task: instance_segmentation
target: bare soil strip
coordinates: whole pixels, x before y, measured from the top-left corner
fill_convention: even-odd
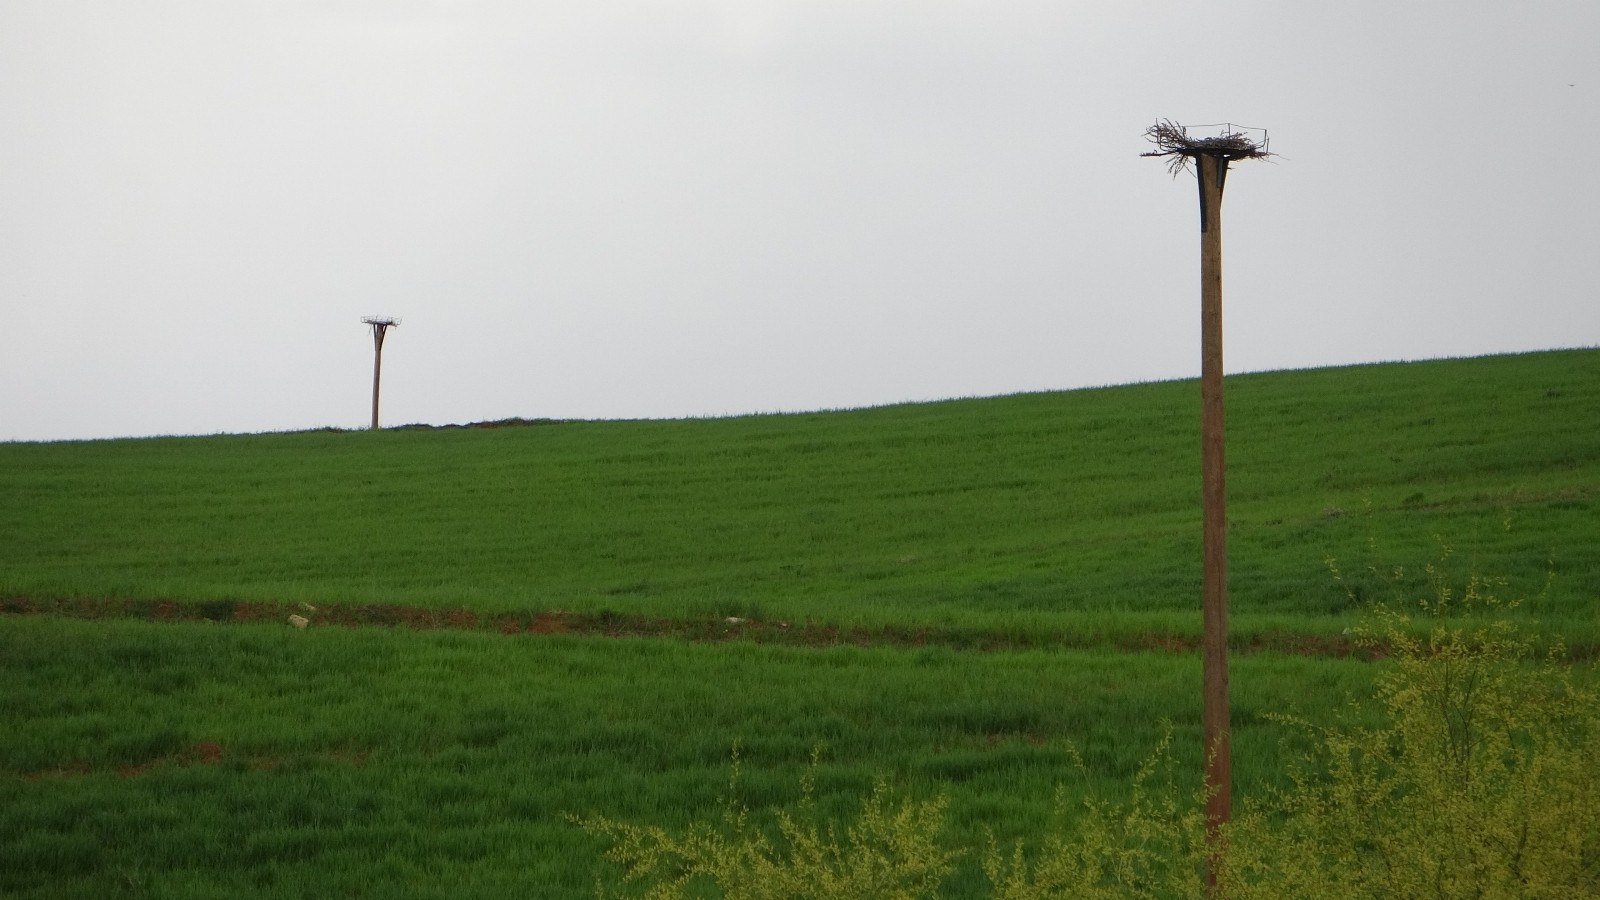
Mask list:
[[[849,646],[945,647],[962,650],[995,651],[1047,648],[1109,648],[1126,651],[1198,652],[1200,636],[1157,632],[1115,636],[1061,632],[1046,635],[1006,634],[980,630],[918,626],[867,627],[730,617],[686,620],[610,611],[588,612],[549,610],[486,614],[466,609],[439,609],[397,604],[333,604],[317,606],[294,602],[137,600],[110,598],[46,599],[16,596],[0,598],[0,615],[54,615],[83,619],[138,619],[154,621],[271,622],[297,627],[402,627],[420,630],[494,631],[503,634],[569,634],[610,637],[673,638],[703,642],[740,641],[814,647]],[[1377,658],[1381,653],[1357,647],[1348,636],[1279,632],[1236,637],[1231,647],[1236,653],[1273,652],[1328,658]],[[1595,648],[1569,648],[1570,657],[1589,656]]]

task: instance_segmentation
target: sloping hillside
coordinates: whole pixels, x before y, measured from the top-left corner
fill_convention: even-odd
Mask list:
[[[1062,629],[1102,620],[1183,630],[1198,593],[1198,386],[1191,381],[832,412],[682,421],[524,423],[521,427],[322,432],[0,446],[0,594],[9,597],[412,605],[486,613],[609,612],[698,620],[727,616],[849,625],[958,625],[984,629]],[[1530,615],[1560,617],[1589,608],[1600,589],[1600,544],[1592,539],[1600,470],[1600,351],[1589,350],[1249,375],[1228,380],[1231,597],[1237,627],[1345,613],[1376,586],[1362,568],[1437,559],[1448,543],[1456,560],[1528,585]],[[1351,576],[1342,586],[1328,576],[1331,557]]]

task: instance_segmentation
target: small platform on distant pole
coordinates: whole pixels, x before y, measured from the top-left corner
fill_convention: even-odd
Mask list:
[[[1147,157],[1170,157],[1169,170],[1175,175],[1185,170],[1189,159],[1201,156],[1214,156],[1229,160],[1262,158],[1273,156],[1269,151],[1269,137],[1265,129],[1238,126],[1231,123],[1196,126],[1182,126],[1165,119],[1146,130],[1145,135],[1158,149],[1140,155]]]

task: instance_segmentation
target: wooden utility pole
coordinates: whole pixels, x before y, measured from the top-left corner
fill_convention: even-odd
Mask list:
[[[1201,214],[1201,239],[1202,423],[1201,427],[1203,546],[1202,550],[1203,690],[1202,727],[1206,786],[1209,793],[1206,805],[1208,832],[1231,820],[1231,764],[1229,724],[1227,648],[1227,593],[1223,373],[1221,202],[1229,160],[1203,154],[1197,158]]]
[[[371,412],[371,430],[379,429],[379,406],[381,371],[381,352],[387,328],[400,325],[398,319],[386,317],[366,317],[361,320],[370,326],[373,334],[375,351]]]
[[[1230,160],[1267,157],[1265,133],[1259,143],[1227,124],[1213,137],[1191,138],[1183,127],[1162,121],[1145,133],[1159,149],[1143,155],[1171,157],[1173,174],[1183,171],[1191,159],[1196,163],[1199,193],[1201,238],[1202,421],[1201,426],[1202,488],[1202,732],[1206,802],[1205,815],[1208,850],[1206,881],[1208,891],[1215,894],[1223,849],[1221,827],[1231,820],[1231,773],[1227,649],[1227,586],[1223,380],[1222,272],[1222,198]]]

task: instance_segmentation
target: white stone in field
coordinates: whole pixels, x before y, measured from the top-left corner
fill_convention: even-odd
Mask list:
[[[309,624],[309,620],[303,616],[291,614],[288,618],[289,623],[297,629],[305,629]]]

